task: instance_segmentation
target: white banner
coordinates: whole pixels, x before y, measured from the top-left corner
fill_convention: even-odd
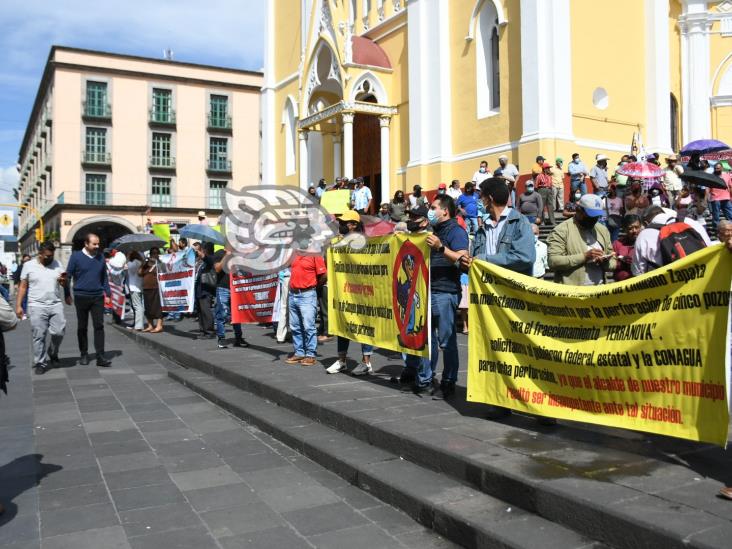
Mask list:
[[[5,236],[14,236],[14,214],[13,210],[0,210],[0,235]]]
[[[176,253],[161,256],[158,265],[158,281],[161,300],[161,307],[163,312],[173,312],[190,313],[194,311],[195,256],[192,251],[184,254]]]

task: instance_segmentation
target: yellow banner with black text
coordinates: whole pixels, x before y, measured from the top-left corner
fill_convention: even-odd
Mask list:
[[[732,275],[732,254],[717,244],[669,265],[621,283],[592,287],[564,286],[522,275],[481,261],[474,261],[470,269],[468,399],[538,415],[618,427],[725,445],[728,427],[729,311]]]
[[[386,236],[367,238],[361,235],[346,245],[344,241],[336,242],[328,251],[327,258],[328,276],[328,327],[331,334],[384,349],[425,357],[429,356],[430,301],[429,296],[429,248],[426,243],[426,235],[394,234]]]

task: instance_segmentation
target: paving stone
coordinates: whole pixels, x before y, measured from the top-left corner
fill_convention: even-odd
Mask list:
[[[143,422],[139,423],[138,427],[143,433],[176,429],[184,429],[188,427],[181,419],[165,419],[155,421]]]
[[[224,461],[212,450],[206,450],[195,453],[172,456],[163,456],[160,460],[164,467],[171,473],[192,471],[197,470],[219,467],[225,465]]]
[[[232,536],[260,530],[265,530],[284,525],[283,519],[266,505],[262,503],[254,502],[242,506],[230,507],[201,513],[201,517],[208,526],[215,537],[219,538]]]
[[[150,450],[150,445],[144,440],[138,439],[136,440],[132,440],[117,442],[113,442],[105,444],[101,444],[94,447],[94,451],[98,458],[102,458],[110,456],[120,456],[130,454],[142,453]]]
[[[44,538],[80,531],[118,525],[119,521],[114,507],[110,502],[106,502],[80,507],[63,507],[55,510],[41,511],[41,533]]]
[[[129,430],[117,431],[108,431],[96,433],[92,433],[88,436],[93,446],[96,446],[105,444],[125,442],[135,440],[142,440],[142,437],[137,429],[127,429]]]
[[[241,478],[228,466],[221,466],[221,467],[183,472],[171,473],[171,478],[182,491],[199,489],[225,485],[240,482]]]
[[[382,505],[377,507],[364,510],[363,514],[382,528],[392,535],[402,534],[419,530],[421,527],[412,518],[390,506]]]
[[[290,463],[285,458],[271,451],[263,453],[241,456],[230,456],[224,460],[233,470],[240,474],[244,474],[273,468],[274,467],[287,467]]]
[[[184,494],[192,506],[199,512],[204,512],[228,507],[241,506],[261,501],[254,490],[245,483],[241,483],[191,490]]]
[[[111,492],[116,508],[121,511],[159,506],[171,503],[180,502],[184,501],[183,496],[178,488],[172,482],[166,484],[152,485],[116,490]]]
[[[93,529],[56,536],[43,539],[43,549],[131,549],[121,525],[111,527]]]
[[[271,549],[276,548],[299,549],[311,548],[311,545],[303,538],[298,536],[292,529],[285,527],[279,527],[277,528],[252,532],[238,536],[219,539],[219,542],[224,549]]]
[[[145,433],[145,439],[153,446],[159,444],[196,439],[198,435],[188,428],[183,428],[181,429],[175,429],[163,431],[156,431]]]
[[[370,522],[365,517],[342,503],[336,503],[334,504],[324,505],[283,513],[283,517],[300,533],[305,536],[311,536],[331,531],[349,528]]]
[[[97,484],[102,482],[102,478],[97,464],[91,466],[74,469],[62,469],[44,477],[39,482],[39,488],[41,492],[49,490],[92,484]]]
[[[157,456],[151,452],[142,452],[118,456],[111,456],[99,458],[99,462],[104,474],[139,469],[144,469],[157,466],[159,463]]]
[[[39,530],[38,517],[36,513],[25,515],[18,515],[12,518],[9,522],[4,522],[9,519],[0,517],[0,547],[4,547],[12,542],[20,542],[33,541],[39,539]],[[10,512],[6,510],[6,515]]]
[[[341,549],[345,547],[349,549],[372,549],[377,547],[381,549],[402,548],[403,546],[395,539],[389,536],[377,527],[373,525],[365,525],[334,531],[330,531],[319,535],[315,535],[308,538],[310,542],[320,549]]]
[[[181,502],[155,507],[149,507],[142,509],[120,511],[120,519],[128,537],[142,536],[162,532],[199,526],[203,526],[200,520],[187,503]]]
[[[123,418],[121,419],[104,420],[96,421],[84,422],[84,427],[89,434],[111,431],[123,431],[133,429],[135,426],[133,422],[128,418]]]
[[[174,530],[148,535],[130,538],[129,543],[133,549],[159,549],[163,548],[188,549],[219,549],[215,541],[203,527],[193,527],[190,528]]]
[[[196,453],[206,450],[205,440],[197,439],[186,441],[180,441],[168,443],[160,443],[155,445],[154,448],[155,452],[160,456],[169,457]]]
[[[166,484],[171,482],[167,470],[161,465],[154,467],[115,472],[105,472],[104,477],[108,487],[111,491],[121,489],[160,484]]]
[[[41,512],[85,506],[93,504],[108,503],[109,499],[106,487],[102,484],[94,484],[92,485],[75,486],[49,491],[44,491],[40,493],[40,508]]]

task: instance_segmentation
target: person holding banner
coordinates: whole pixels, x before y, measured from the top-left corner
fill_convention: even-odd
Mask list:
[[[128,281],[128,286],[130,293],[130,298],[133,315],[133,326],[129,328],[138,331],[143,331],[144,327],[144,306],[142,284],[142,279],[139,273],[141,267],[144,259],[138,251],[132,251],[129,256],[127,265]]]
[[[339,231],[344,237],[349,234],[359,233],[363,233],[363,227],[359,213],[355,211],[347,211],[338,219],[339,225]],[[351,341],[345,337],[337,336],[337,344],[338,360],[326,369],[327,374],[333,374],[345,371],[347,368],[347,352]],[[373,352],[373,346],[368,344],[361,343],[362,357],[362,361],[352,370],[351,374],[355,376],[360,376],[369,374],[373,372],[371,364],[371,356]]]
[[[148,326],[142,331],[153,333],[159,333],[163,331],[163,324],[160,293],[158,282],[158,262],[160,254],[159,248],[153,247],[149,252],[149,256],[139,269],[139,273],[143,280],[143,291],[145,315],[148,321]]]
[[[315,322],[317,311],[317,286],[324,284],[327,276],[327,270],[323,256],[310,256],[296,255],[290,267],[290,284],[288,296],[289,322],[292,335],[294,352],[284,361],[288,364],[300,364],[304,366],[312,366],[316,364],[317,332]]]
[[[454,200],[447,194],[434,199],[428,212],[428,219],[435,232],[427,236],[427,244],[431,248],[430,259],[430,290],[431,324],[432,333],[430,359],[422,359],[414,388],[416,393],[424,392],[433,387],[440,349],[444,352],[443,359],[443,374],[439,386],[430,389],[434,399],[447,399],[453,395],[459,367],[456,326],[456,317],[461,291],[459,266],[463,257],[467,257],[469,245],[468,234],[455,219],[457,208]]]
[[[215,325],[216,334],[218,339],[218,348],[221,349],[227,348],[225,337],[225,324],[231,321],[231,303],[230,274],[223,270],[225,256],[231,253],[224,250],[220,250],[214,254],[214,269],[218,276],[217,280],[214,311]],[[233,346],[245,348],[249,347],[249,343],[244,339],[241,324],[237,323],[232,323],[235,339]]]
[[[77,251],[72,254],[67,267],[68,278],[74,282],[74,299],[77,315],[77,333],[79,348],[81,355],[80,364],[85,365],[89,364],[88,349],[88,336],[87,331],[89,314],[91,315],[94,331],[94,344],[96,355],[96,362],[98,367],[107,367],[111,366],[111,361],[104,356],[104,296],[111,296],[111,291],[108,283],[106,262],[99,252],[100,239],[97,235],[90,233],[86,236],[84,247],[81,251]]]
[[[217,278],[213,265],[214,245],[210,242],[205,242],[198,248],[197,255],[201,262],[199,270],[198,268],[195,284],[195,292],[198,308],[198,317],[200,336],[201,339],[212,339],[214,336],[214,324],[211,309],[216,290],[216,285],[211,283]]]

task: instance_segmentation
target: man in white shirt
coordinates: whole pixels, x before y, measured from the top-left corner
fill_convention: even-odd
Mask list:
[[[683,187],[683,183],[680,177],[684,170],[682,166],[678,165],[678,156],[674,154],[667,157],[666,160],[666,169],[664,170],[663,183],[672,207],[675,207],[675,202]]]
[[[532,271],[532,276],[536,278],[543,278],[548,269],[548,249],[547,245],[539,240],[540,228],[535,224],[531,224],[532,231],[534,235],[535,243],[536,257]]]
[[[356,186],[352,196],[353,204],[353,209],[360,214],[363,215],[367,214],[372,198],[372,194],[368,186],[358,179],[356,181]]]
[[[493,176],[488,169],[488,164],[485,160],[480,162],[480,166],[478,170],[473,174],[472,181],[478,186],[485,180]]]
[[[460,188],[460,184],[459,180],[452,180],[450,187],[447,190],[447,195],[451,197],[456,201],[461,196],[462,192]]]
[[[508,162],[508,157],[505,155],[501,155],[498,159],[501,171],[501,177],[510,183],[514,184],[519,176],[519,172],[516,166]]]
[[[139,331],[144,330],[144,306],[142,282],[142,278],[139,274],[139,270],[142,265],[142,257],[139,252],[131,252],[129,256],[127,265],[128,275],[128,286],[131,298],[131,305],[134,317],[134,325],[129,328]]]
[[[631,268],[633,275],[637,276],[663,265],[659,243],[659,230],[648,225],[667,225],[678,217],[675,211],[657,206],[651,206],[643,217],[647,227],[642,230],[636,240]],[[711,241],[703,225],[691,218],[686,217],[683,221],[697,232],[707,246],[711,245]]]

